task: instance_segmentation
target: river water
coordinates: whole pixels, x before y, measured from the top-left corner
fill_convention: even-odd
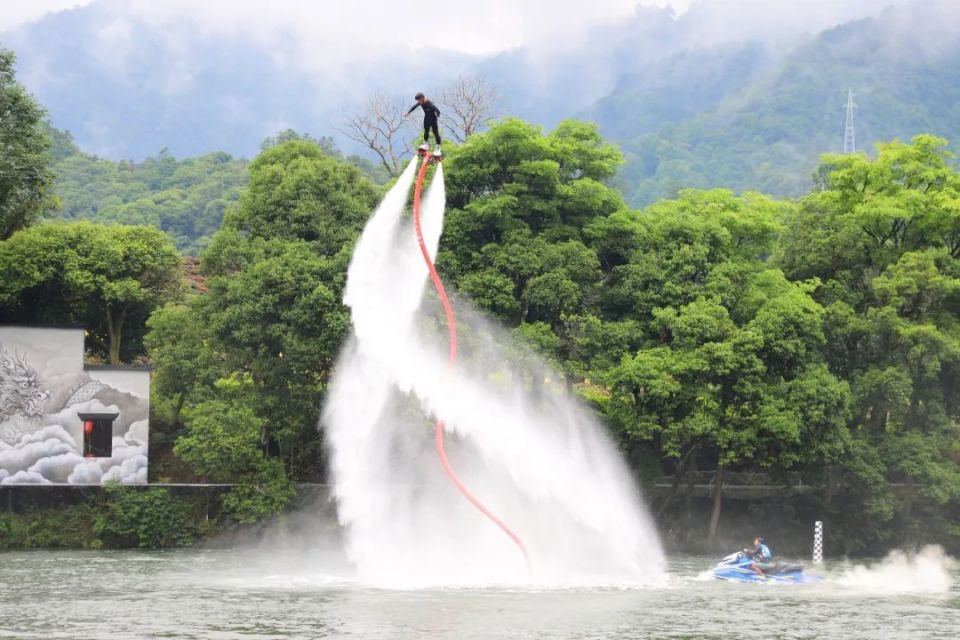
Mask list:
[[[476,638],[530,639],[711,638],[866,638],[960,638],[960,577],[956,564],[933,552],[919,559],[893,558],[866,566],[826,563],[823,583],[795,586],[733,584],[713,580],[704,573],[713,559],[693,556],[670,556],[667,575],[656,585],[595,588],[443,588],[392,590],[362,586],[340,565],[320,555],[268,551],[204,550],[189,549],[157,552],[47,551],[0,553],[0,638],[13,638],[437,638],[466,640]]]

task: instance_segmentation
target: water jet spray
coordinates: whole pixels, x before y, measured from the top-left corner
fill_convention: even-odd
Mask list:
[[[542,585],[613,585],[649,583],[663,576],[664,558],[656,532],[625,463],[603,427],[575,395],[548,382],[558,375],[537,355],[516,342],[499,324],[443,288],[433,266],[444,224],[446,193],[439,156],[414,156],[368,220],[353,250],[343,300],[351,312],[352,334],[342,350],[324,404],[322,420],[338,520],[343,528],[345,551],[363,583],[404,588],[444,585],[529,584],[532,578]],[[424,293],[432,277],[448,318],[449,345],[443,344],[433,327],[419,326]],[[477,526],[476,511],[483,506],[465,488],[482,487],[483,502],[496,505],[496,527]],[[511,547],[529,550],[536,575],[520,565]],[[416,200],[415,215],[405,216],[412,189]],[[534,379],[547,385],[534,392],[527,384]],[[431,164],[437,169],[433,180],[424,185]],[[425,420],[434,428],[428,438],[423,429]],[[450,374],[456,356],[456,376]]]
[[[457,357],[457,333],[455,316],[443,283],[437,272],[423,237],[420,211],[422,187],[430,164],[436,164],[438,168],[438,179],[443,180],[439,165],[442,157],[438,151],[433,154],[429,154],[429,149],[424,145],[419,148],[418,153],[422,159],[414,190],[413,203],[414,226],[419,246],[431,278],[442,304],[447,324],[449,339],[449,348],[448,365],[451,370],[455,366]],[[445,425],[442,419],[438,418],[435,423],[435,448],[441,465],[445,473],[461,494],[475,507],[502,530],[515,544],[523,555],[528,571],[531,569],[529,554],[521,538],[477,498],[468,489],[451,466],[445,450],[444,439]]]

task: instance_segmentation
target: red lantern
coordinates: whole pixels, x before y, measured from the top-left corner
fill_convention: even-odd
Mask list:
[[[86,420],[88,421],[84,421],[83,429],[85,434],[92,434],[94,427],[94,422],[90,420]]]

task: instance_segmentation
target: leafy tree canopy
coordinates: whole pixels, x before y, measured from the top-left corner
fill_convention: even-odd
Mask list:
[[[34,323],[76,323],[87,328],[91,340],[87,345],[94,351],[107,356],[112,364],[119,364],[123,355],[128,359],[142,352],[141,340],[145,331],[144,323],[152,310],[180,293],[180,256],[166,235],[152,227],[96,224],[89,222],[43,224],[19,231],[0,245],[0,272],[6,274],[0,282],[0,321]]]
[[[15,57],[12,51],[0,48],[0,241],[8,238],[16,231],[29,225],[54,208],[56,203],[50,191],[53,175],[51,169],[51,141],[47,135],[43,120],[45,114],[42,108],[16,80],[14,71]]]

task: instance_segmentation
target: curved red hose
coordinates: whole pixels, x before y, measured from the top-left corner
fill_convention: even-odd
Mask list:
[[[426,155],[418,172],[413,201],[413,214],[418,243],[445,312],[449,336],[449,364],[451,368],[455,365],[457,353],[457,336],[455,316],[443,284],[436,270],[424,240],[421,226],[420,205],[422,186],[431,159]],[[444,422],[439,418],[435,424],[435,447],[443,470],[462,495],[476,508],[499,527],[515,543],[522,553],[529,571],[530,559],[526,548],[519,536],[515,533],[470,492],[460,479],[450,464],[444,447]]]

